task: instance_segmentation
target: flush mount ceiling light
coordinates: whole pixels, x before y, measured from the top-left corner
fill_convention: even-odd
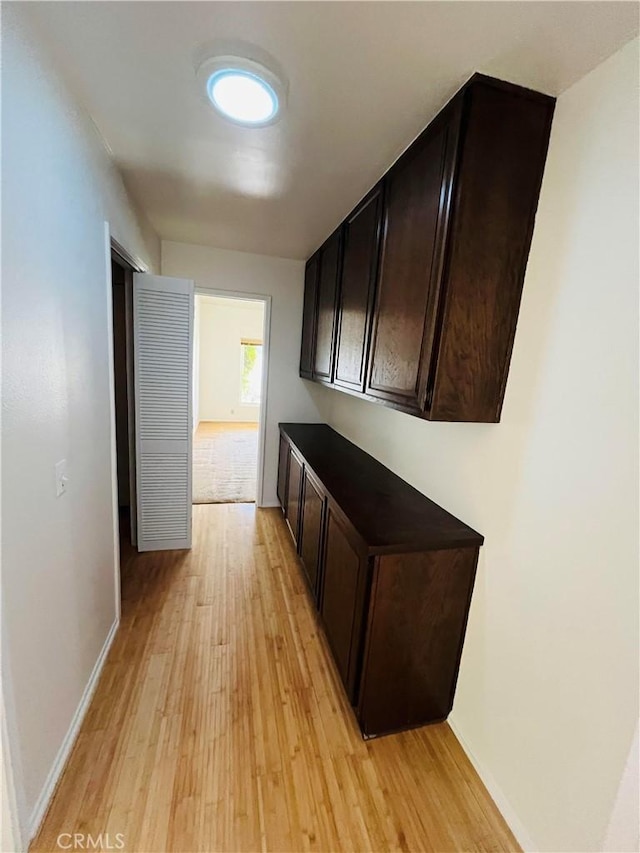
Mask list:
[[[252,127],[263,127],[273,123],[280,118],[285,101],[286,87],[277,75],[263,64],[251,59],[230,55],[211,58],[202,63],[198,71],[198,79],[206,97],[219,114],[235,124]]]

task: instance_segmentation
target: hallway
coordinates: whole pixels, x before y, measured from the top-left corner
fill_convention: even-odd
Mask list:
[[[130,553],[123,555],[123,618],[94,698],[42,828],[30,850],[54,851],[59,833],[123,834],[124,850],[134,853],[213,851],[337,851],[436,850],[513,851],[519,848],[446,723],[366,742],[360,736],[309,603],[288,532],[278,509],[257,510],[251,505],[194,506],[194,546],[192,552]]]

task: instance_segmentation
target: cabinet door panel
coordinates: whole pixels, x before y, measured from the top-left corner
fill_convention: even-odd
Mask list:
[[[335,383],[361,392],[364,387],[366,354],[370,325],[378,253],[382,190],[380,186],[367,198],[345,225],[343,263],[339,303],[339,327],[336,360]]]
[[[285,516],[295,543],[298,544],[299,534],[300,500],[302,480],[303,466],[302,461],[290,447],[289,451],[287,501]]]
[[[337,297],[338,293],[338,278],[340,266],[340,232],[336,231],[324,245],[320,251],[320,267],[318,283],[318,298],[314,366],[314,377],[327,382],[333,382],[334,346],[335,342]]]
[[[303,485],[303,492],[301,513],[300,554],[307,579],[315,601],[317,602],[321,546],[322,526],[324,511],[324,496],[305,470]]]
[[[277,490],[277,496],[283,511],[286,512],[287,494],[287,482],[289,454],[289,444],[282,435],[280,436],[279,451]]]
[[[313,370],[317,299],[317,291],[319,264],[319,253],[316,253],[307,263],[305,271],[305,278],[303,312],[301,349],[300,360],[300,377],[312,378]]]
[[[356,700],[356,671],[364,604],[363,590],[366,571],[366,564],[351,545],[341,525],[328,508],[325,541],[321,613],[330,645],[349,698],[353,704]]]
[[[435,324],[437,293],[440,281],[444,240],[444,220],[450,192],[454,147],[450,121],[442,120],[430,128],[428,135],[396,165],[386,178],[383,249],[376,300],[373,339],[366,392],[414,410],[425,408],[428,371]]]

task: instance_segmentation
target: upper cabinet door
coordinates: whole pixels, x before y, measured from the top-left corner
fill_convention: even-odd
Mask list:
[[[340,271],[341,239],[341,230],[339,229],[328,239],[320,250],[320,268],[318,286],[317,319],[313,376],[321,381],[331,383],[333,379],[335,336],[336,328],[336,311],[338,292],[338,279]]]
[[[380,183],[345,222],[342,278],[338,314],[338,336],[334,384],[360,391],[364,390],[367,351],[376,275],[380,230],[382,187]]]
[[[319,268],[319,251],[306,263],[305,276],[302,333],[300,364],[299,372],[301,377],[309,379],[313,378],[313,369],[315,334],[317,301],[317,284]]]
[[[444,111],[388,174],[386,179],[383,246],[374,316],[373,334],[366,392],[412,411],[420,412],[425,408],[428,372],[434,332],[438,292],[441,277],[447,215],[450,199],[460,111],[455,108]]]

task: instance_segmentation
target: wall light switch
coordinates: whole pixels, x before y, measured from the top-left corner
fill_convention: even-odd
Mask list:
[[[59,497],[63,495],[67,490],[68,482],[68,475],[67,460],[63,459],[55,465],[56,491],[56,496]]]

